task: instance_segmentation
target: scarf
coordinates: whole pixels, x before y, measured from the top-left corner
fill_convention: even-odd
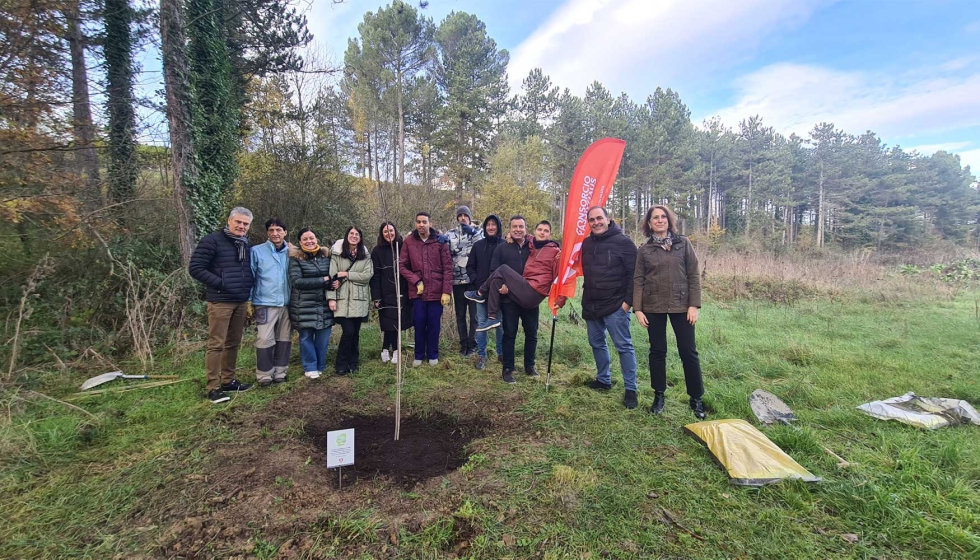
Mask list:
[[[238,262],[243,262],[246,257],[246,252],[249,246],[249,240],[245,237],[240,237],[231,232],[229,228],[226,225],[222,230],[225,235],[235,243],[238,253]]]
[[[551,242],[551,240],[547,240],[539,242],[536,238],[532,238],[532,242],[534,245],[535,249],[540,249],[544,247],[549,243]]]
[[[300,245],[301,250],[309,257],[312,258],[318,255],[321,249],[320,245],[318,243],[313,250],[308,250]]]
[[[668,229],[667,235],[662,238],[652,234],[650,239],[653,244],[657,246],[661,247],[665,250],[669,251],[673,243],[673,237],[672,233]]]

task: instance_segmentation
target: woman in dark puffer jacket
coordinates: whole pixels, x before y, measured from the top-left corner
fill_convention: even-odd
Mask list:
[[[380,325],[383,335],[383,347],[381,355],[382,362],[396,363],[402,358],[398,353],[398,315],[401,314],[401,330],[406,330],[412,327],[412,306],[408,297],[408,284],[404,277],[398,274],[400,281],[400,300],[396,295],[395,279],[398,263],[394,248],[402,249],[403,239],[392,222],[385,222],[380,226],[377,244],[371,253],[374,273],[370,283],[373,303],[378,312]]]
[[[329,308],[326,296],[330,279],[330,256],[328,247],[320,247],[316,234],[309,228],[302,228],[298,234],[299,248],[290,248],[289,277],[291,290],[289,306],[290,321],[299,334],[300,357],[306,377],[316,379],[321,375],[326,365],[327,348],[334,321],[333,314]]]

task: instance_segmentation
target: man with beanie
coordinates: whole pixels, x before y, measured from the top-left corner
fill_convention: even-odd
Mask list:
[[[583,278],[582,315],[587,325],[589,343],[592,348],[597,370],[597,377],[587,386],[600,391],[611,390],[610,353],[606,341],[607,330],[618,353],[625,390],[623,405],[630,410],[637,407],[637,394],[636,377],[637,363],[630,331],[630,311],[633,297],[633,277],[637,252],[636,246],[608,216],[605,208],[597,206],[589,209],[587,217],[591,232],[583,242],[580,261]]]
[[[457,226],[447,232],[450,255],[453,261],[453,294],[455,313],[460,345],[460,355],[471,356],[476,353],[477,349],[475,338],[475,333],[477,321],[475,303],[465,298],[463,294],[475,288],[468,274],[467,267],[468,259],[475,242],[483,238],[484,232],[472,224],[472,217],[468,206],[459,206],[456,211]],[[469,313],[469,321],[466,320]]]
[[[247,235],[252,219],[252,214],[247,208],[237,207],[230,212],[226,225],[222,230],[205,236],[194,250],[189,263],[189,272],[192,278],[206,285],[206,294],[209,334],[205,358],[207,398],[215,404],[230,400],[227,392],[238,392],[250,389],[252,385],[240,383],[235,377],[238,350],[241,342],[247,313],[247,303],[251,295],[254,279],[251,268],[250,244]]]
[[[431,366],[438,365],[438,346],[441,327],[442,307],[449,304],[452,291],[453,267],[447,244],[437,230],[431,227],[430,215],[426,212],[420,212],[416,215],[415,230],[405,240],[399,259],[399,269],[409,285],[409,298],[413,306],[413,324],[415,331],[415,358],[412,366],[420,366],[425,358]]]
[[[251,268],[255,280],[251,294],[251,300],[257,332],[255,344],[256,350],[256,377],[260,387],[285,382],[290,355],[292,331],[287,308],[289,302],[288,265],[289,261],[286,224],[278,218],[271,218],[265,223],[268,241],[251,249]]]
[[[475,242],[470,252],[466,266],[467,274],[472,286],[480,286],[486,281],[492,271],[490,267],[491,260],[495,250],[502,241],[502,227],[499,217],[491,214],[483,222],[483,238]],[[477,355],[476,370],[485,370],[486,363],[488,340],[488,331],[476,331],[475,336]],[[503,347],[503,329],[495,329],[495,348],[498,360],[502,363]],[[478,324],[487,320],[487,302],[482,303],[470,302],[475,304]]]

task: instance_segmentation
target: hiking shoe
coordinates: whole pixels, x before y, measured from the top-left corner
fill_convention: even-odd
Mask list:
[[[276,383],[285,383],[287,380],[287,376],[281,376],[283,377],[275,378],[273,381]]]
[[[630,410],[635,409],[638,405],[637,392],[633,390],[626,390],[625,393],[623,402],[625,407]]]
[[[384,364],[385,363],[389,362],[391,359],[391,357],[388,349],[383,349],[381,353],[381,360]]]
[[[499,319],[493,318],[489,318],[485,321],[481,322],[478,326],[476,330],[478,332],[483,332],[499,327],[501,323]]]
[[[247,391],[252,388],[252,384],[244,384],[237,380],[238,379],[234,379],[228,383],[221,386],[220,390],[224,392],[242,392]]]
[[[502,373],[502,378],[505,383],[510,384],[516,384],[516,381],[513,376],[513,370],[508,369],[504,369]]]
[[[464,357],[468,357],[466,358],[472,357],[477,355],[477,350],[474,348],[468,350],[464,353]]]
[[[413,360],[413,367],[420,367],[422,364],[422,360],[418,359],[414,359],[416,360]]]
[[[530,367],[525,368],[525,372],[528,377],[540,377],[540,376],[536,369],[532,366]]]
[[[207,396],[208,400],[213,404],[217,404],[231,400],[230,397],[224,392],[219,389],[210,391]]]
[[[654,400],[651,407],[651,412],[658,415],[662,414],[664,408],[665,400],[665,393],[657,391],[655,394]]]
[[[439,361],[438,359],[429,359],[428,361],[428,365],[430,366],[434,366],[438,365]]]
[[[485,369],[486,365],[486,358],[484,357],[478,357],[475,367],[476,369],[481,371]]]
[[[586,384],[587,387],[594,390],[606,392],[612,389],[612,384],[607,384],[602,382],[597,379],[595,379]]]
[[[260,380],[257,382],[258,386],[263,388],[266,387],[273,385],[274,381],[274,380],[270,378],[267,378]]]
[[[706,413],[703,402],[700,398],[690,398],[689,405],[695,416],[700,420],[704,420],[706,417]]]
[[[474,290],[472,291],[468,291],[464,292],[464,297],[469,300],[473,301],[477,303],[486,303],[486,295],[480,295],[478,291]]]
[[[339,369],[334,373],[338,376],[345,376],[350,373],[351,373],[351,370],[347,369]]]

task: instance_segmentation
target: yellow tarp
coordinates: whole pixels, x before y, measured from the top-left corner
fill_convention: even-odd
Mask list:
[[[761,432],[749,423],[739,419],[723,419],[690,424],[683,427],[694,437],[705,444],[729,475],[732,484],[747,486],[761,486],[787,479],[800,479],[807,482],[819,482],[820,478],[813,475],[784,452]]]

